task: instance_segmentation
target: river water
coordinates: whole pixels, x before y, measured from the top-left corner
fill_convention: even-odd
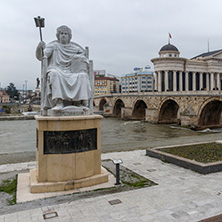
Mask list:
[[[200,142],[222,140],[222,129],[198,131],[195,131],[177,126],[171,125],[160,125],[152,124],[140,121],[127,121],[110,118],[103,118],[101,123],[102,131],[102,152],[108,152],[141,149],[160,146],[183,144],[196,142]],[[0,121],[0,154],[5,153],[11,153],[28,151],[35,152],[35,132],[36,134],[35,120],[22,120],[18,121]]]

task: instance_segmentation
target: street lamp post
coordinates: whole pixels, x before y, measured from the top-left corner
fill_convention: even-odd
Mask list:
[[[115,185],[120,185],[121,184],[120,179],[120,164],[124,163],[123,162],[121,159],[113,159],[112,161],[113,163],[116,167],[116,181]]]
[[[24,89],[25,85],[23,83],[23,94],[22,99],[24,105]]]
[[[27,100],[28,95],[27,88],[27,84],[28,80],[25,80],[25,85],[26,97],[26,102]]]

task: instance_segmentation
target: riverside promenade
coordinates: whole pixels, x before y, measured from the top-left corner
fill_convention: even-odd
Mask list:
[[[123,166],[157,183],[158,185],[150,187],[127,191],[122,192],[83,198],[75,198],[75,196],[68,201],[55,204],[45,199],[46,205],[39,207],[29,207],[20,205],[18,210],[15,205],[8,209],[8,214],[0,215],[0,222],[17,221],[26,222],[45,221],[49,222],[53,221],[66,222],[72,221],[85,222],[111,222],[122,221],[149,222],[158,221],[162,222],[175,221],[199,221],[222,213],[222,172],[202,175],[187,169],[182,168],[169,163],[165,163],[157,159],[145,156],[145,150],[135,150],[137,151],[119,152],[102,154],[102,159],[112,159],[121,158],[123,161]],[[29,169],[35,167],[35,162],[16,164],[0,165],[0,173],[11,171]],[[44,219],[43,215],[49,212],[54,218]],[[109,204],[113,201],[118,204]],[[32,206],[32,202],[29,202],[29,206]]]

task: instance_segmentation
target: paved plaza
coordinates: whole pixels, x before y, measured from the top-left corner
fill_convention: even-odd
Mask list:
[[[139,222],[150,221],[158,221],[162,222],[175,221],[197,221],[217,215],[222,213],[222,172],[206,175],[202,175],[187,169],[182,168],[168,163],[165,163],[157,159],[145,156],[145,150],[136,150],[138,151],[107,153],[102,155],[102,159],[122,158],[124,166],[145,177],[159,184],[151,187],[111,194],[103,195],[91,198],[83,198],[55,205],[49,205],[44,207],[16,212],[5,215],[0,215],[0,222],[25,221],[31,222],[38,221],[48,221],[46,222],[57,221],[65,222],[74,221],[83,222],[88,221],[96,222],[131,221]],[[23,170],[35,167],[35,162],[26,163],[0,166],[0,172],[6,172],[16,170]],[[111,204],[113,200],[115,204]],[[45,214],[45,219],[42,215]]]

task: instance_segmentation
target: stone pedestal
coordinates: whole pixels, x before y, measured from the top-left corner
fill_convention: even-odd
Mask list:
[[[40,97],[40,88],[36,88],[35,91],[37,99],[38,98]]]
[[[32,193],[45,192],[50,192],[66,190],[79,188],[93,185],[106,182],[108,181],[108,175],[101,167],[101,115],[90,115],[86,116],[67,116],[55,117],[35,116],[37,126],[36,135],[37,153],[36,151],[37,167],[30,172],[31,190]]]

